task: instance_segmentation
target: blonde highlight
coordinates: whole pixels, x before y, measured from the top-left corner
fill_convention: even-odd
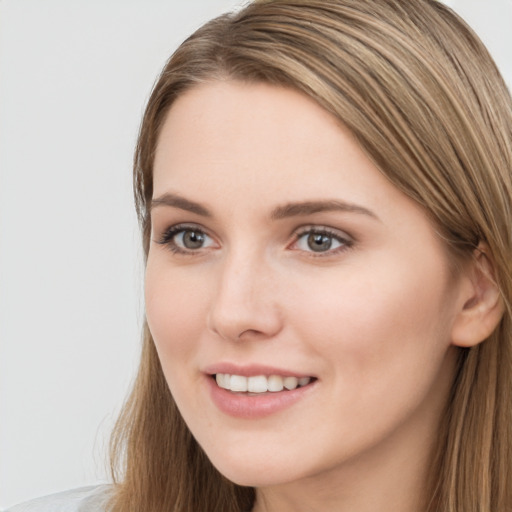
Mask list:
[[[512,489],[509,466],[512,461],[512,163],[512,102],[505,84],[487,50],[467,25],[448,8],[435,0],[257,0],[239,12],[210,21],[184,42],[170,59],[155,86],[144,115],[134,161],[134,187],[145,253],[149,248],[150,223],[148,208],[152,194],[152,163],[162,122],[176,98],[199,83],[229,79],[267,83],[293,88],[313,98],[351,131],[357,141],[391,182],[425,209],[455,261],[471,258],[480,242],[485,242],[495,263],[495,276],[506,310],[498,329],[483,343],[471,349],[460,349],[458,372],[440,429],[438,447],[432,458],[430,502],[425,504],[425,512],[494,512],[512,509]],[[112,468],[117,487],[110,507],[113,512],[249,511],[254,503],[254,489],[236,486],[220,475],[191,436],[178,411],[166,383],[150,333],[146,325],[139,374],[112,437]]]

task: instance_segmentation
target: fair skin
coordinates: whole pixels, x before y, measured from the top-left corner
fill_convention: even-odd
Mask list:
[[[456,352],[454,334],[466,333],[460,311],[475,303],[475,289],[469,277],[453,273],[444,247],[424,212],[386,180],[349,134],[331,115],[301,93],[268,85],[225,81],[199,85],[178,97],[163,125],[155,158],[151,240],[146,273],[147,318],[168,383],[185,422],[216,468],[234,483],[257,487],[256,511],[410,512],[420,510],[437,429],[453,378]],[[294,391],[242,392],[217,387],[212,373],[311,377],[308,383]]]

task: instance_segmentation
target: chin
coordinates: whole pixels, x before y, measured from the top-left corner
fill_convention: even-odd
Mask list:
[[[285,457],[279,457],[279,460],[273,459],[271,455],[263,450],[258,450],[260,456],[250,456],[240,453],[229,454],[225,453],[221,454],[212,454],[213,456],[206,452],[209,459],[217,470],[226,478],[237,485],[251,487],[264,487],[282,484],[297,480],[303,477],[300,470],[301,469],[296,463],[291,465],[285,462]]]
[[[297,479],[290,475],[283,474],[283,472],[279,470],[276,471],[268,468],[257,468],[255,467],[249,468],[245,465],[243,468],[237,469],[231,467],[227,468],[223,467],[217,467],[218,471],[226,478],[237,485],[245,487],[253,487],[257,488],[268,487],[286,483]]]

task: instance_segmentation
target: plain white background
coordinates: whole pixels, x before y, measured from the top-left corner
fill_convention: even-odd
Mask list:
[[[176,45],[204,21],[241,3],[235,0],[43,0],[0,0],[0,509],[35,496],[107,480],[105,449],[109,431],[136,370],[143,310],[141,292],[143,271],[131,190],[131,158],[141,114],[156,75]],[[454,0],[447,2],[468,20],[489,46],[508,81],[512,84],[512,0]]]

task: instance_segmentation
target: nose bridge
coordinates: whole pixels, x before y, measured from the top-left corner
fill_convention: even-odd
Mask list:
[[[264,255],[248,247],[239,247],[229,252],[223,260],[218,275],[216,290],[211,305],[209,315],[209,328],[224,339],[239,340],[243,334],[256,334],[260,336],[273,336],[280,329],[280,318],[275,295],[272,297],[273,286],[272,273],[270,266]]]

